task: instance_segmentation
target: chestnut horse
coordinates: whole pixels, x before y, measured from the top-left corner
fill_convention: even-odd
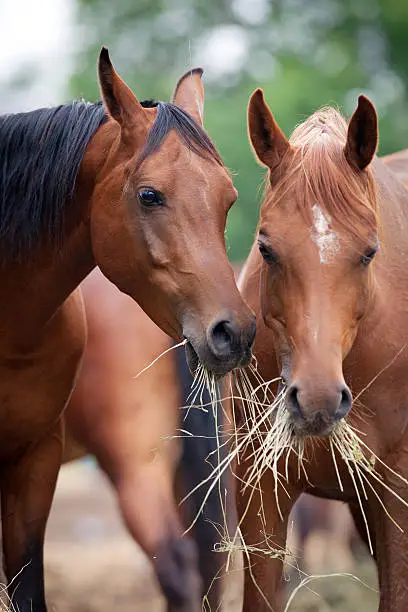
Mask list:
[[[408,500],[408,352],[405,348],[408,334],[408,192],[403,183],[407,175],[407,151],[381,160],[375,156],[377,145],[377,116],[370,100],[360,95],[357,108],[348,125],[337,111],[329,107],[316,112],[296,129],[288,142],[264,100],[262,90],[257,90],[250,100],[248,114],[250,138],[258,159],[268,168],[266,195],[261,209],[258,233],[241,281],[243,296],[259,315],[254,351],[262,377],[267,381],[281,376],[284,423],[294,444],[304,444],[308,480],[299,468],[295,453],[283,456],[279,471],[287,475],[284,483],[288,496],[278,482],[278,509],[273,471],[266,468],[245,512],[252,491],[238,491],[237,499],[246,545],[260,542],[260,532],[266,532],[277,546],[285,546],[288,515],[299,494],[305,491],[323,497],[341,500],[348,504],[360,535],[367,541],[369,532],[378,569],[381,612],[403,612],[408,602],[408,512],[402,500]],[[281,560],[254,556],[251,570],[246,572],[244,606],[246,612],[280,608]],[[329,448],[338,432],[349,424],[362,432],[360,437],[373,452],[371,465],[382,478],[382,483],[367,469],[365,478],[353,485],[350,467],[354,463],[335,452],[338,474]],[[254,455],[238,465],[238,476],[244,479],[254,460]],[[382,504],[403,530],[403,534],[384,512]],[[261,491],[264,514],[259,512]],[[360,397],[364,407],[354,401]],[[390,488],[401,497],[397,500]]]
[[[61,415],[71,393],[86,340],[85,318],[80,293],[74,291],[95,265],[123,291],[131,296],[173,340],[188,339],[190,361],[194,366],[198,360],[212,373],[221,375],[250,359],[255,319],[239,295],[225,249],[224,234],[227,212],[237,196],[231,179],[209,137],[202,128],[203,89],[200,69],[189,72],[177,84],[172,103],[142,105],[113,69],[107,50],[103,48],[99,60],[99,79],[103,104],[77,103],[0,117],[0,226],[2,261],[0,300],[1,305],[0,436],[0,476],[4,562],[7,581],[15,579],[10,588],[15,606],[21,612],[46,610],[43,575],[43,544],[44,532],[62,456],[63,438]],[[191,548],[178,540],[169,527],[160,550],[170,547],[178,576],[190,577]],[[189,602],[174,595],[176,609],[196,609],[200,600],[198,584],[189,588]]]
[[[169,578],[165,573],[168,568],[176,571],[177,563],[163,561],[167,554],[177,556],[177,550],[167,547],[161,551],[162,542],[167,542],[169,529],[180,538],[199,510],[202,500],[198,492],[179,508],[178,501],[212,472],[208,457],[216,448],[216,424],[211,410],[180,410],[181,406],[187,405],[193,379],[187,367],[184,351],[180,348],[166,354],[140,376],[134,377],[157,357],[172,346],[170,339],[149,319],[137,304],[113,285],[96,268],[81,284],[87,320],[88,339],[77,383],[64,415],[66,427],[65,462],[92,453],[116,490],[119,508],[130,533],[153,563],[165,596],[168,596]],[[198,561],[203,583],[202,593],[210,610],[217,610],[221,596],[222,554],[214,552],[214,546],[220,539],[215,526],[223,522],[222,510],[217,490],[209,498],[195,525],[194,538],[198,545]],[[180,594],[189,585],[184,573],[170,577]],[[230,488],[224,476],[222,491]]]

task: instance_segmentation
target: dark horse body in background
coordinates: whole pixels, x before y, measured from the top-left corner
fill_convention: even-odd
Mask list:
[[[99,57],[99,78],[103,104],[74,103],[65,106],[0,118],[0,235],[1,239],[0,306],[0,475],[4,567],[6,575],[15,607],[21,612],[44,612],[43,547],[44,533],[63,452],[62,414],[71,394],[86,341],[86,321],[78,285],[96,265],[121,289],[139,303],[148,315],[177,342],[186,337],[192,364],[200,360],[208,370],[221,375],[250,359],[255,321],[238,292],[225,249],[224,234],[227,213],[237,194],[217,152],[202,127],[203,90],[200,70],[193,70],[178,81],[172,103],[158,103],[154,108],[144,108],[114,70],[105,48]],[[180,538],[172,523],[165,524],[155,563],[172,610],[200,610],[201,594],[193,544]]]
[[[65,462],[92,453],[111,482],[117,495],[119,507],[131,535],[152,560],[163,537],[163,525],[170,521],[180,533],[192,523],[200,509],[203,495],[198,491],[179,507],[181,499],[209,476],[212,470],[210,462],[216,450],[216,422],[212,410],[191,409],[187,411],[179,407],[188,406],[193,379],[186,362],[184,347],[173,350],[162,357],[139,377],[134,376],[159,355],[172,346],[172,342],[129,297],[119,291],[96,269],[81,284],[87,320],[88,338],[83,361],[76,386],[64,415],[66,426]],[[213,551],[220,538],[217,528],[224,520],[217,488],[209,497],[192,531],[198,550],[198,561],[202,582],[202,594],[211,610],[217,610],[222,597],[223,554]],[[232,501],[231,484],[224,474],[220,490],[229,491],[227,498]],[[202,402],[210,401],[205,391]],[[218,428],[223,415],[217,415]],[[220,454],[227,452],[224,445]],[[174,581],[183,579],[176,575]]]

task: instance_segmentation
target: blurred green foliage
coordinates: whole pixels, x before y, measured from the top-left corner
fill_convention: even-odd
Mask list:
[[[256,163],[248,143],[246,123],[246,107],[251,92],[260,85],[282,129],[289,135],[294,126],[323,104],[336,104],[347,116],[352,113],[359,93],[366,93],[375,103],[380,119],[380,154],[408,147],[408,101],[406,85],[408,81],[408,0],[117,0],[77,0],[78,46],[75,68],[70,84],[70,94],[91,99],[97,98],[96,61],[102,44],[107,45],[116,68],[139,98],[169,99],[179,75],[192,65],[201,65],[204,69],[204,80],[206,88],[205,125],[232,172],[239,192],[239,200],[230,213],[227,236],[231,259],[245,259],[253,239],[262,192],[263,170]]]

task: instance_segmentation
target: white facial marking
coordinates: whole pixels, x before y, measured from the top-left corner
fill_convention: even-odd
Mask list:
[[[339,243],[337,235],[332,230],[330,227],[330,217],[326,217],[318,204],[315,203],[312,209],[314,221],[314,227],[311,231],[311,237],[313,241],[317,246],[319,251],[320,261],[323,264],[331,261],[339,250]]]

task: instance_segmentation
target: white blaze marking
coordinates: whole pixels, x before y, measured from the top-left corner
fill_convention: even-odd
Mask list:
[[[330,227],[330,217],[326,217],[318,204],[315,203],[312,209],[314,221],[314,227],[311,233],[311,238],[318,248],[321,263],[328,263],[335,256],[339,249],[339,244],[337,236]]]

